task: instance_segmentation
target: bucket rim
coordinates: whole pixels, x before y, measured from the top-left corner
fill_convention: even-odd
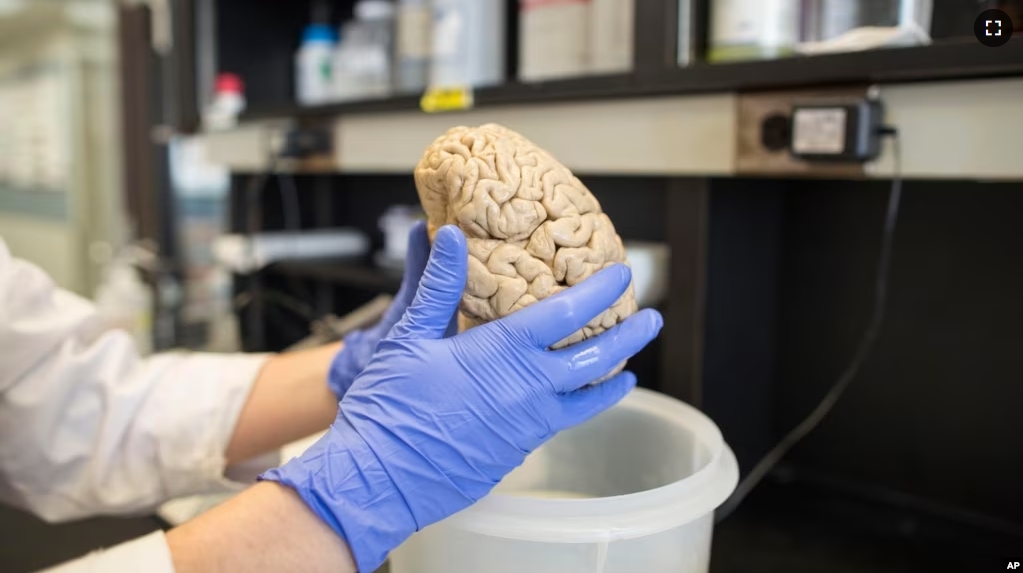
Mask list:
[[[646,536],[687,524],[711,513],[732,493],[738,482],[738,465],[735,457],[712,420],[693,406],[658,392],[636,387],[615,408],[627,408],[644,411],[685,427],[711,454],[710,459],[697,471],[677,481],[651,489],[617,496],[580,499],[544,499],[492,493],[473,505],[437,524],[490,536],[527,541],[563,543],[600,543]]]

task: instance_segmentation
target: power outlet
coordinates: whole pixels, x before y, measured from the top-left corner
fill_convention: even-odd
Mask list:
[[[854,178],[865,176],[862,162],[851,162],[838,157],[800,157],[791,151],[793,140],[793,111],[800,106],[816,105],[835,107],[855,106],[867,100],[868,85],[844,88],[740,94],[738,106],[736,172],[741,175],[809,176],[818,177]]]
[[[323,128],[293,128],[284,133],[283,139],[279,153],[280,157],[299,160],[332,155],[333,151],[333,134],[331,130]]]

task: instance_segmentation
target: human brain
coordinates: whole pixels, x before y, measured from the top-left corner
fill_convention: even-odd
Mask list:
[[[467,284],[460,303],[459,322],[460,330],[501,318],[580,282],[606,266],[626,262],[625,249],[613,225],[592,193],[558,160],[521,135],[494,123],[476,127],[454,127],[428,146],[415,170],[415,183],[425,212],[430,240],[441,226],[454,223],[466,234],[469,255]],[[616,325],[637,310],[631,283],[626,293],[609,308],[578,331],[552,346],[557,349],[596,335]]]

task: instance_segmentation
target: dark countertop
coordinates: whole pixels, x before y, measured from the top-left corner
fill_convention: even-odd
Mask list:
[[[762,483],[736,512],[715,526],[710,573],[929,573],[987,571],[1004,571],[1009,557],[1018,562],[1023,555],[1023,537],[990,530],[914,509],[901,508],[804,484]]]

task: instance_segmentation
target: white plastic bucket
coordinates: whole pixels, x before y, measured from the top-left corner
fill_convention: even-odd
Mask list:
[[[524,464],[506,477],[493,493],[471,507],[414,535],[391,555],[392,573],[704,573],[708,570],[714,510],[733,492],[738,480],[738,464],[714,423],[693,407],[653,391],[637,388],[615,407],[583,425],[560,434],[528,457]],[[547,498],[548,493],[564,499]]]

